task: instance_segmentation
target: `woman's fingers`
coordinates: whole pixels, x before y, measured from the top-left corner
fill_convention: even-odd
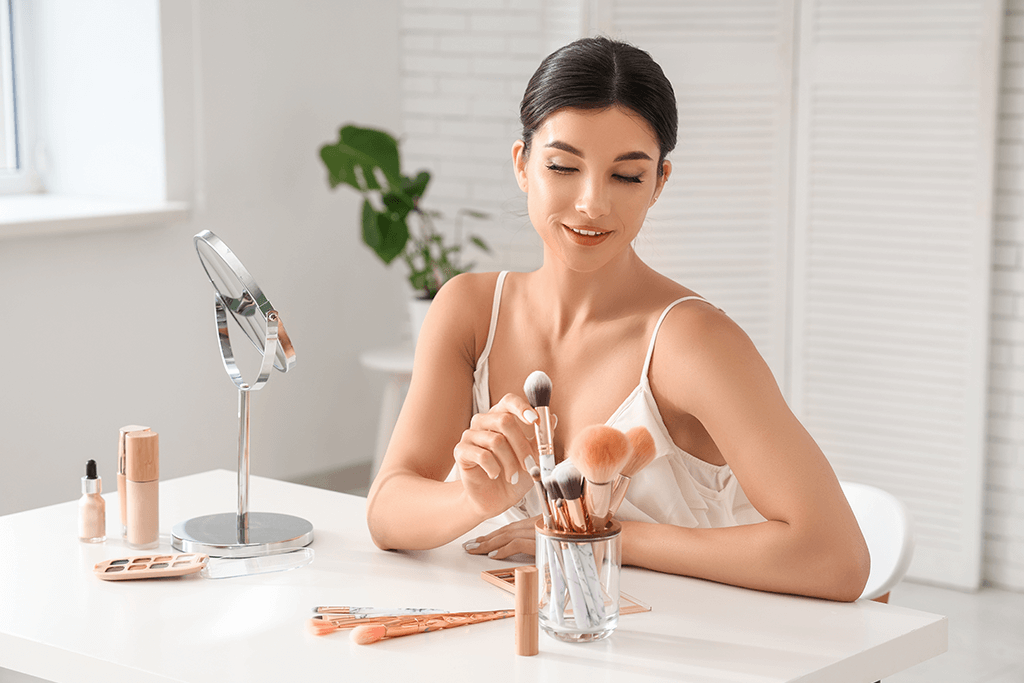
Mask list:
[[[508,394],[488,412],[474,415],[469,429],[465,431],[455,451],[456,460],[465,471],[478,466],[493,480],[503,472],[506,480],[514,486],[518,481],[524,460],[533,453],[527,436],[533,425],[524,420],[532,415],[522,415],[526,409],[532,411],[527,402],[520,397]],[[531,416],[536,419],[535,413]]]
[[[480,555],[487,555],[495,559],[503,559],[518,553],[525,553],[531,555],[535,554],[535,526],[539,516],[511,523],[497,530],[464,543],[463,548],[471,554]]]

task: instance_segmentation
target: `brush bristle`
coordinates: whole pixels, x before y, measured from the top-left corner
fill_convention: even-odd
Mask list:
[[[567,500],[573,500],[581,498],[583,493],[583,477],[574,463],[570,460],[566,460],[556,465],[551,476],[561,493],[561,497]]]
[[[541,481],[541,471],[539,467],[535,465],[530,468],[528,472],[531,478],[536,482]]]
[[[339,629],[337,626],[329,620],[312,618],[307,622],[309,631],[314,635],[320,636],[329,634]]]
[[[643,426],[636,426],[625,433],[630,445],[630,455],[622,469],[622,475],[632,477],[652,462],[656,454],[656,448],[654,440],[647,428]]]
[[[524,391],[529,402],[535,408],[543,406],[546,407],[550,405],[552,386],[550,378],[542,371],[537,370],[531,373],[526,380],[524,384]]]
[[[559,483],[552,478],[550,478],[545,482],[543,483],[546,495],[549,500],[552,501],[558,500],[563,498]]]
[[[351,638],[353,642],[362,645],[372,644],[381,640],[386,636],[386,627],[382,624],[370,624],[358,626],[351,631]]]
[[[569,456],[586,479],[595,484],[611,482],[617,477],[629,456],[629,441],[624,433],[617,429],[604,425],[592,425],[582,430],[575,438],[569,452]]]

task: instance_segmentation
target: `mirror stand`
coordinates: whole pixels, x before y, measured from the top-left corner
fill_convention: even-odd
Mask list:
[[[201,553],[214,557],[238,558],[263,556],[305,547],[313,541],[313,527],[307,520],[290,515],[249,511],[250,429],[251,394],[266,383],[277,359],[278,370],[286,371],[294,361],[294,353],[279,316],[226,245],[207,230],[196,236],[197,250],[202,242],[207,253],[200,250],[200,257],[215,288],[215,314],[221,356],[226,370],[238,390],[238,492],[236,513],[220,513],[193,518],[175,525],[172,532],[172,547],[180,551]],[[238,321],[240,315],[250,325],[241,327],[263,355],[257,379],[250,385],[245,383],[233,356],[228,327],[229,312]],[[237,282],[224,279],[224,269],[215,266],[228,265]],[[217,281],[211,274],[220,271]],[[258,315],[259,326],[253,323]]]

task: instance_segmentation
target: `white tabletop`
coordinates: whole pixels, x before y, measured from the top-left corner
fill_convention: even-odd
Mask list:
[[[114,680],[149,681],[290,681],[325,675],[329,680],[504,681],[643,681],[666,680],[754,682],[787,681],[865,682],[878,680],[946,651],[946,617],[865,601],[847,604],[757,592],[704,581],[628,568],[622,572],[622,590],[653,606],[652,612],[623,616],[615,633],[606,641],[576,646],[541,635],[539,656],[516,657],[512,619],[389,640],[365,647],[352,643],[345,632],[316,637],[305,628],[313,606],[322,604],[438,607],[455,611],[511,608],[513,597],[480,579],[481,570],[514,565],[466,554],[456,542],[429,552],[382,552],[372,544],[364,522],[365,499],[253,476],[250,488],[251,509],[299,515],[314,524],[314,563],[292,571],[220,580],[191,577],[144,581],[104,582],[92,575],[92,566],[105,559],[139,554],[115,539],[97,546],[77,541],[75,501],[0,518],[0,666],[54,681]],[[169,553],[168,534],[173,524],[198,515],[230,511],[235,500],[235,473],[219,470],[160,483],[161,550]],[[107,493],[108,535],[117,527],[117,498]]]

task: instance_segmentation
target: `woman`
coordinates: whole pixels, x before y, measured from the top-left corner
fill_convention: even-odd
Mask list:
[[[538,418],[523,394],[523,381],[533,370],[544,370],[552,379],[551,411],[556,415],[555,450],[559,457],[583,427],[604,422],[623,431],[643,423],[655,438],[659,457],[635,478],[620,512],[623,563],[763,590],[845,600],[859,598],[868,574],[868,549],[826,457],[787,407],[772,375],[747,336],[725,314],[684,287],[650,269],[631,246],[672,172],[666,156],[675,145],[677,121],[674,94],[660,67],[642,50],[603,37],[574,42],[546,58],[530,81],[521,106],[523,137],[511,148],[516,179],[527,196],[529,217],[544,243],[544,265],[534,273],[464,274],[445,285],[434,301],[419,337],[412,383],[383,464],[369,494],[368,523],[374,542],[385,550],[434,548],[463,536],[481,522],[507,511],[520,519],[464,545],[468,552],[498,558],[534,550],[534,520],[522,501],[533,483],[523,468],[527,456],[537,457],[531,424]]]

